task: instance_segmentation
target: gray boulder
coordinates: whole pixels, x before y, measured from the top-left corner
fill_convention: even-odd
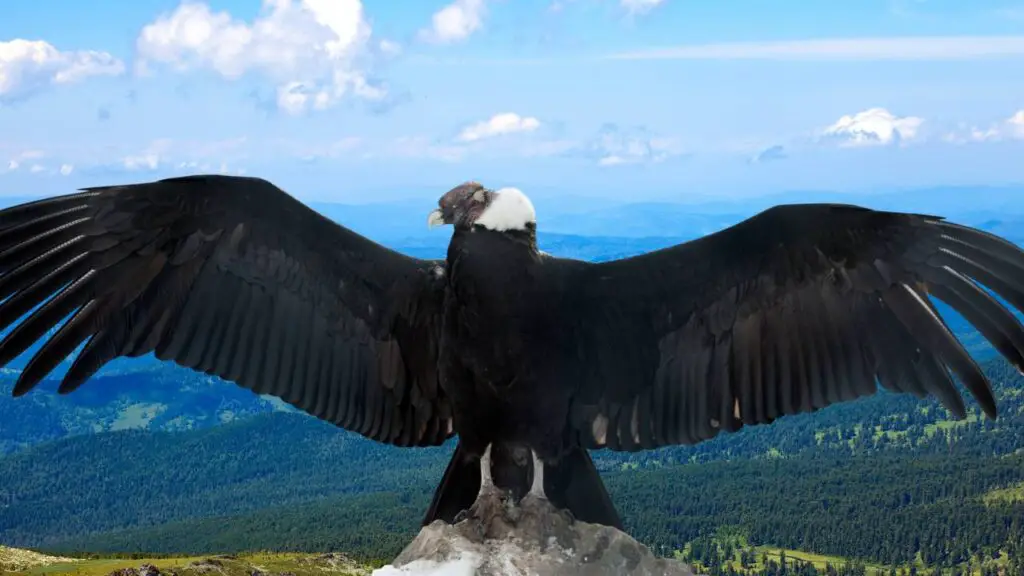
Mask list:
[[[373,576],[662,576],[694,576],[695,572],[687,565],[675,560],[656,557],[648,548],[623,532],[606,526],[576,521],[567,513],[556,509],[549,502],[528,496],[516,505],[496,491],[482,496],[462,520],[453,525],[437,521],[425,527],[391,564],[373,572]]]

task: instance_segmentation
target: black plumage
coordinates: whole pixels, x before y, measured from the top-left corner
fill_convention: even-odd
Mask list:
[[[1024,327],[988,290],[1024,310],[1024,251],[999,237],[932,216],[877,211],[843,204],[780,205],[715,234],[640,256],[599,263],[553,257],[537,251],[532,208],[515,194],[468,183],[445,194],[431,219],[455,226],[445,261],[402,256],[328,220],[263,179],[220,176],[191,176],[133,185],[96,188],[0,210],[0,330],[16,325],[0,342],[0,366],[9,362],[38,340],[46,339],[17,380],[14,395],[25,393],[85,342],[59,388],[70,393],[114,357],[149,354],[230,380],[259,393],[273,394],[317,417],[381,442],[402,446],[438,445],[457,433],[460,441],[424,521],[453,519],[476,499],[487,469],[496,483],[521,498],[537,477],[547,498],[585,520],[622,526],[586,449],[638,450],[701,442],[720,433],[871,394],[878,384],[895,391],[936,397],[959,419],[967,412],[953,379],[961,381],[987,416],[996,417],[996,404],[986,377],[939,316],[930,295],[958,310],[1018,370],[1024,369]]]

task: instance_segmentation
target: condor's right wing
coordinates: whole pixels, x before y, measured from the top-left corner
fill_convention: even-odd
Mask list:
[[[405,446],[440,444],[452,434],[450,402],[438,384],[436,366],[443,288],[443,262],[413,259],[379,245],[321,216],[263,179],[209,175],[182,177],[132,185],[100,187],[0,210],[0,331],[32,312],[0,341],[0,366],[10,362],[70,315],[70,319],[35,353],[15,385],[14,395],[25,394],[82,343],[87,342],[62,381],[60,393],[71,392],[113,358],[150,353],[198,371],[214,374],[261,394],[272,394],[320,418],[378,441]]]

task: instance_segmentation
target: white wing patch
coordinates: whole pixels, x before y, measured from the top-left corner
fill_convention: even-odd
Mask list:
[[[496,231],[519,230],[526,230],[527,224],[536,223],[536,214],[533,204],[523,192],[516,188],[504,188],[497,191],[494,198],[475,223],[489,229]]]

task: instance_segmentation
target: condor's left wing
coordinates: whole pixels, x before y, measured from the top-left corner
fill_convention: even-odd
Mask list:
[[[747,425],[771,422],[782,415],[806,412],[876,392],[876,382],[894,391],[937,397],[957,418],[965,418],[965,406],[950,376],[957,375],[989,417],[996,417],[996,405],[988,380],[936,312],[928,296],[942,300],[963,315],[1018,370],[1024,369],[1024,329],[1016,318],[983,288],[987,287],[1019,309],[1024,309],[1024,252],[1003,238],[929,216],[876,211],[848,205],[811,204],[778,206],[710,236],[643,255],[583,267],[579,273],[574,332],[580,362],[572,418],[584,446],[636,450],[672,444],[692,444]]]

